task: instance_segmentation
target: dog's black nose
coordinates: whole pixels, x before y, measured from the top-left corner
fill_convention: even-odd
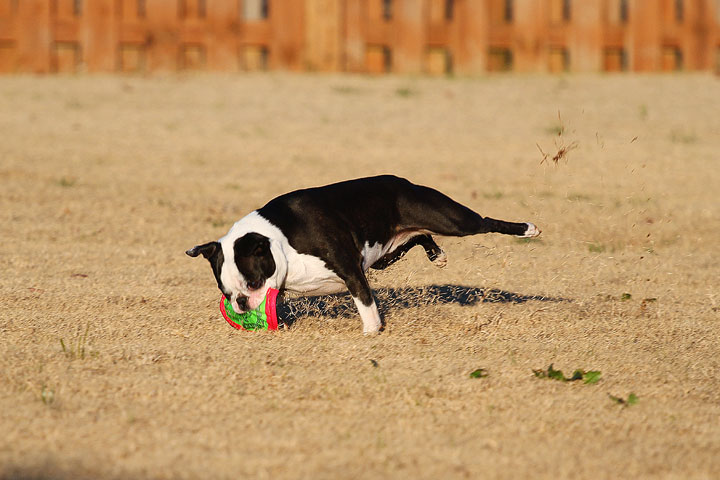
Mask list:
[[[243,311],[248,311],[249,309],[248,298],[246,297],[238,297],[237,300],[238,307]]]

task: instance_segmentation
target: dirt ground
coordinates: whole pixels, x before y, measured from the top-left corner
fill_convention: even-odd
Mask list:
[[[433,478],[718,478],[720,467],[720,120],[720,79],[710,76],[502,76],[450,79],[269,74],[265,75],[137,77],[0,77],[0,479],[141,478]],[[436,269],[419,249],[386,271],[372,273],[371,282],[384,306],[386,330],[377,337],[363,337],[359,316],[312,315],[279,332],[238,332],[227,325],[217,309],[220,295],[206,260],[186,257],[185,249],[221,237],[236,219],[288,190],[379,173],[393,173],[439,189],[485,216],[536,223],[544,234],[531,242],[495,234],[438,240],[450,257],[446,269]],[[565,382],[536,377],[532,371],[552,365],[569,375],[576,369],[601,371],[599,383]],[[474,294],[475,302],[459,295],[436,302],[437,288]],[[555,164],[551,157],[569,146],[576,146]],[[470,378],[478,368],[488,376]]]

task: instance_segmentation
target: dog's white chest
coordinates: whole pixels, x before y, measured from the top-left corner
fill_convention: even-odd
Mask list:
[[[293,251],[288,256],[288,273],[285,284],[285,288],[298,293],[311,294],[322,294],[335,293],[346,289],[344,281],[328,268],[322,260],[314,256],[305,254],[299,254]],[[371,246],[367,242],[361,252],[363,259],[362,266],[365,271],[388,252],[390,245],[384,245],[377,243]]]
[[[318,295],[341,292],[346,289],[345,283],[334,272],[327,268],[324,262],[317,257],[310,255],[293,252],[288,257],[288,271],[285,283],[285,288],[291,291],[298,293]]]

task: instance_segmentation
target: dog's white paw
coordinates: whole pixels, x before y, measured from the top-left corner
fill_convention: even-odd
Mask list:
[[[357,297],[352,297],[359,311],[363,325],[363,335],[374,335],[378,333],[382,325],[381,319],[375,301],[372,301],[371,305],[365,306]]]
[[[378,317],[369,321],[363,320],[363,335],[368,336],[373,336],[379,334],[382,324],[380,319],[378,315]]]
[[[521,237],[519,238],[530,238],[539,236],[541,234],[541,230],[535,225],[532,223],[526,223],[527,227],[527,228],[524,234],[519,236]]]
[[[441,252],[432,262],[435,266],[439,268],[443,268],[447,266],[448,261],[447,254],[443,251],[441,251]]]

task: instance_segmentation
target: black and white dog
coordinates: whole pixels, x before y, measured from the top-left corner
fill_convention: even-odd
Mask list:
[[[269,288],[284,289],[294,292],[314,295],[332,293],[348,289],[360,313],[364,333],[377,333],[381,326],[381,319],[365,274],[369,268],[382,269],[396,261],[415,245],[422,246],[431,262],[441,267],[447,263],[446,254],[433,240],[432,235],[463,236],[492,232],[532,238],[541,232],[533,223],[514,223],[483,217],[434,189],[414,184],[402,178],[387,175],[347,181],[326,186],[295,191],[278,197],[236,222],[225,236],[217,241],[195,246],[186,252],[191,258],[202,254],[210,263],[219,288],[238,313],[259,307]]]

